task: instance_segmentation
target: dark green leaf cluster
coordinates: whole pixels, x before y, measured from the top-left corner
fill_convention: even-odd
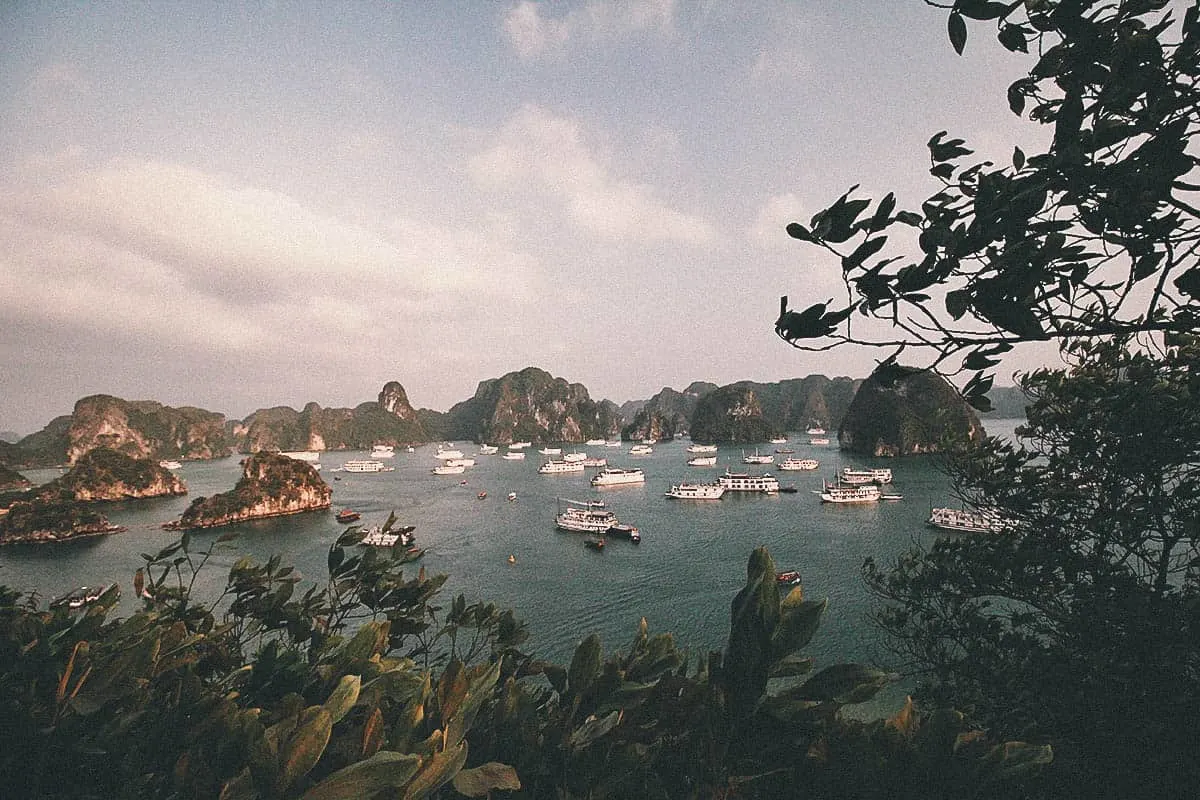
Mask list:
[[[1200,10],[1161,0],[1113,3],[1100,0],[1042,0],[1036,3],[954,0],[949,16],[949,36],[956,51],[966,47],[968,19],[995,21],[1000,44],[1034,59],[1027,76],[1011,85],[1007,99],[1014,112],[1053,129],[1046,151],[1032,155],[1015,148],[1010,165],[968,160],[973,153],[964,140],[939,132],[928,141],[931,174],[942,185],[914,211],[899,210],[893,193],[877,200],[853,197],[854,188],[814,215],[809,224],[791,223],[787,234],[833,254],[842,269],[848,300],[838,309],[829,301],[791,312],[784,297],[775,330],[781,338],[802,349],[823,349],[851,342],[901,349],[910,346],[933,348],[935,364],[962,353],[962,368],[977,373],[970,392],[975,398],[986,394],[985,375],[1018,342],[1154,332],[1187,332],[1200,325],[1200,212],[1195,205],[1197,156],[1193,140],[1200,128]],[[898,333],[890,338],[869,339],[856,335],[851,324],[855,313],[889,321]]]

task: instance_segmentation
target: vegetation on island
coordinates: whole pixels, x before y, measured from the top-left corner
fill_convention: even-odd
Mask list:
[[[839,446],[842,451],[878,457],[893,457],[911,454],[932,453],[969,446],[983,436],[983,429],[975,412],[958,394],[952,385],[942,377],[930,371],[913,368],[897,368],[889,373],[887,383],[877,373],[864,381],[856,393],[838,431]]]
[[[184,511],[179,520],[166,524],[169,529],[188,529],[216,527],[249,520],[330,508],[332,491],[311,465],[305,462],[275,453],[260,452],[247,457],[244,462],[242,476],[230,491],[207,497],[197,497]]]

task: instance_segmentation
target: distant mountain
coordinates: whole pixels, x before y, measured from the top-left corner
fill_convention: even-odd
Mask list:
[[[1025,409],[1031,402],[1022,388],[1015,386],[1007,387],[993,387],[988,393],[988,398],[992,405],[992,410],[980,413],[980,417],[984,419],[1019,419],[1024,420],[1026,416]]]
[[[692,416],[701,397],[718,388],[716,384],[701,382],[694,382],[681,392],[665,386],[660,392],[641,404],[631,417],[625,417],[631,421],[622,428],[621,435],[624,440],[639,440],[651,438],[656,440],[671,439],[678,433],[689,430]],[[622,409],[631,405],[627,403]]]
[[[618,429],[619,422],[612,403],[593,401],[582,384],[568,382],[536,367],[529,367],[517,372],[511,372],[499,378],[480,382],[473,398],[457,404],[447,412],[444,430],[448,439],[504,444],[516,441],[549,442],[581,442],[610,435]]]
[[[839,445],[843,451],[879,457],[938,452],[947,448],[960,446],[983,436],[983,429],[976,414],[952,385],[937,373],[916,368],[896,366],[877,371],[861,385],[838,431]]]
[[[99,447],[107,447],[134,458],[170,459],[189,458],[210,459],[229,455],[233,451],[225,434],[225,420],[223,415],[192,407],[172,408],[153,401],[129,401],[106,395],[95,395],[79,400],[75,405],[66,435],[65,461],[71,465],[88,452]]]
[[[696,441],[713,442],[758,443],[790,431],[801,431],[812,425],[834,429],[842,420],[861,381],[844,377],[830,379],[819,374],[803,378],[789,379],[775,383],[741,381],[713,390],[699,399],[690,424],[691,438]]]

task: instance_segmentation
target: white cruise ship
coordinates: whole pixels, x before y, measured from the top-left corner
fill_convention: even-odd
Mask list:
[[[717,500],[722,498],[727,489],[719,483],[682,483],[677,485],[673,485],[665,494],[666,497],[678,499]]]
[[[686,448],[686,452],[699,454],[700,453],[715,453],[719,450],[717,445],[696,444],[691,444]]]
[[[450,460],[438,466],[433,468],[432,473],[439,475],[445,475],[462,474],[466,468],[463,464],[452,464]]]
[[[603,446],[606,444],[606,440],[601,438],[602,439],[589,439],[584,443],[588,446]]]
[[[543,455],[561,455],[562,449],[558,447],[547,447],[540,448],[538,452]]]
[[[480,445],[480,455],[489,455],[497,453],[499,449],[498,446],[491,445],[484,443]]]
[[[728,491],[739,492],[753,492],[771,494],[778,493],[779,489],[778,481],[772,474],[752,475],[745,473],[732,473],[727,470],[725,474],[719,477],[717,482]]]
[[[606,467],[591,478],[591,484],[597,487],[636,484],[645,483],[645,476],[643,470],[638,468],[627,469],[612,467]]]
[[[530,447],[532,443],[529,441],[521,441],[519,442],[514,442],[508,445],[509,450],[518,450]]]
[[[927,522],[929,526],[941,529],[954,531],[980,533],[994,533],[1002,531],[1005,526],[1001,517],[994,511],[978,512],[949,508],[933,508]]]
[[[562,455],[562,460],[569,463],[580,462],[586,461],[588,457],[586,453],[577,451]]]
[[[687,463],[690,466],[715,466],[717,462],[717,456],[713,456],[697,456],[688,460]]]
[[[861,470],[847,467],[842,470],[840,479],[843,484],[858,485],[871,483],[880,484],[887,484],[893,481],[892,469],[888,468],[867,469]]]
[[[811,470],[815,470],[819,468],[819,462],[815,459],[806,459],[788,458],[781,462],[777,467],[781,470],[794,471]]]
[[[743,455],[742,462],[748,464],[769,464],[774,462],[774,455],[770,454],[760,454],[757,449],[756,449],[753,455],[746,455],[743,450]]]
[[[556,527],[562,530],[576,532],[605,534],[613,525],[618,524],[618,520],[614,513],[606,509],[603,501],[588,501],[584,502],[565,500],[566,508],[559,511],[555,517]]]
[[[448,449],[440,445],[435,455],[435,457],[442,460],[459,459],[463,458],[463,454],[461,450],[455,449]]]
[[[584,471],[584,464],[581,462],[568,462],[560,460],[551,460],[542,464],[537,470],[539,474],[557,474],[580,473]]]
[[[387,466],[378,461],[372,460],[351,460],[344,463],[342,467],[342,471],[357,473],[369,473],[393,471],[393,467]]]
[[[374,445],[370,454],[371,458],[393,458],[395,454],[394,447],[393,445],[381,444]]]
[[[629,451],[629,455],[648,455],[653,453],[653,449],[651,446],[644,444],[638,444],[631,447]]]
[[[526,457],[526,453],[519,450],[517,451],[508,451],[501,457],[505,460],[524,460]]]
[[[455,458],[447,459],[443,462],[445,466],[451,466],[472,467],[476,465],[476,460],[473,458],[465,458]]]
[[[823,488],[820,494],[822,502],[838,504],[862,504],[878,502],[881,498],[882,494],[878,485],[872,484],[848,485],[840,481],[833,484],[823,482]]]

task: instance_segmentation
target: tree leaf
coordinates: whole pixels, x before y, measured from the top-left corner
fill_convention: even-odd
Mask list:
[[[456,791],[468,797],[487,797],[492,790],[517,791],[522,788],[518,775],[513,767],[496,762],[489,762],[474,768],[461,770],[452,778],[452,784]]]
[[[416,773],[421,764],[420,756],[390,751],[381,751],[370,757],[357,762],[335,772],[310,789],[302,796],[302,800],[358,800],[371,797],[386,789],[402,787]]]
[[[965,46],[967,35],[967,30],[965,22],[961,14],[955,11],[949,15],[948,22],[948,32],[951,43],[957,54],[962,55]]]

